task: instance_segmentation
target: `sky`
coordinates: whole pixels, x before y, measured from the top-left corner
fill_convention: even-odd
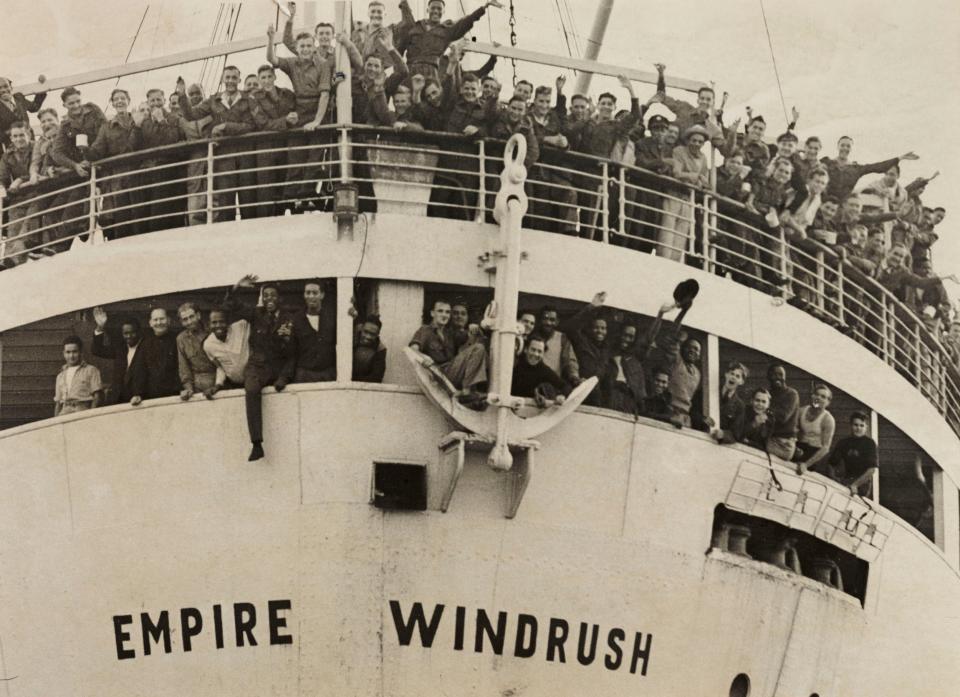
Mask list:
[[[960,112],[956,75],[960,75],[960,3],[955,0],[803,0],[765,0],[766,18],[786,108],[797,106],[801,115],[798,130],[801,138],[816,134],[826,143],[825,154],[835,154],[834,142],[843,134],[855,138],[853,158],[861,162],[873,162],[915,150],[921,160],[903,163],[903,183],[939,171],[942,175],[928,186],[925,202],[949,209],[934,256],[938,271],[960,271],[960,244],[950,230],[960,225],[960,208],[951,209],[960,198],[960,135],[953,116]],[[746,104],[765,116],[772,139],[786,124],[759,0],[617,0],[599,60],[650,71],[654,62],[665,62],[670,74],[716,84],[718,92],[729,91],[726,121],[743,115]],[[38,74],[61,76],[123,63],[129,50],[132,61],[208,45],[222,3],[181,0],[141,3],[124,0],[3,0],[5,22],[0,28],[1,72],[16,83],[34,82]],[[564,55],[580,56],[592,23],[597,0],[515,0],[519,48]],[[260,35],[277,14],[270,0],[227,4],[237,21],[235,40]],[[179,73],[190,82],[200,77],[200,63],[121,79],[137,100],[149,86],[170,89]],[[492,8],[473,30],[477,41],[509,43],[508,12]],[[519,65],[519,74],[537,84],[552,84],[559,70],[547,67]],[[115,80],[83,88],[85,98],[104,106]],[[244,73],[253,71],[263,61],[260,52],[231,57]],[[453,17],[479,6],[477,0],[447,0],[447,15]],[[612,78],[597,78],[590,91],[621,91]],[[316,2],[317,17],[333,17],[333,1]],[[508,85],[513,75],[508,61],[501,61],[496,73]],[[365,17],[367,0],[353,1],[355,18]],[[387,22],[400,18],[393,0],[388,0]],[[415,14],[422,17],[425,0],[410,0]],[[638,84],[637,92],[644,101],[653,88]],[[480,66],[484,56],[467,57],[467,66]],[[41,27],[49,48],[37,50]]]

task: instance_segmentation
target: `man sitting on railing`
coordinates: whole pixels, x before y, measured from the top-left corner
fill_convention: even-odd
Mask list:
[[[480,409],[484,408],[485,402],[483,391],[487,383],[487,354],[481,342],[468,343],[458,352],[452,332],[448,326],[451,312],[451,304],[445,300],[436,300],[430,313],[431,322],[418,329],[408,345],[426,356],[425,367],[436,365],[443,373],[458,392],[457,397],[460,402],[467,406]]]
[[[273,216],[284,207],[276,203],[282,199],[282,188],[278,185],[286,178],[287,150],[287,138],[283,133],[298,126],[299,116],[296,110],[296,96],[292,90],[276,86],[276,73],[272,65],[266,64],[257,69],[260,87],[250,95],[252,116],[258,131],[274,131],[282,134],[268,136],[258,140],[256,157],[257,217]]]
[[[83,103],[80,92],[74,87],[67,87],[61,94],[61,99],[67,110],[67,114],[62,123],[53,148],[53,159],[58,165],[69,169],[74,173],[76,178],[69,178],[64,184],[78,184],[65,193],[67,200],[72,203],[83,199],[84,204],[67,206],[63,211],[61,218],[66,236],[71,236],[88,229],[89,201],[89,192],[86,187],[79,185],[77,178],[84,180],[89,176],[88,148],[93,142],[106,119],[99,107],[92,103]]]
[[[478,9],[455,22],[448,20],[443,22],[444,0],[429,0],[427,4],[427,19],[415,20],[409,7],[407,0],[401,0],[402,21],[394,28],[395,40],[402,53],[406,53],[406,59],[412,75],[421,74],[428,78],[439,79],[440,58],[450,44],[466,35],[477,21],[486,13],[487,7],[504,7],[499,0],[488,0]]]
[[[217,174],[214,184],[216,213],[214,218],[218,221],[235,220],[234,197],[238,199],[241,219],[254,217],[257,198],[255,191],[256,177],[254,173],[255,157],[245,154],[255,146],[247,143],[233,145],[223,144],[215,150],[214,170]],[[181,100],[184,118],[190,120],[211,116],[209,136],[215,138],[237,136],[254,131],[256,127],[252,100],[239,91],[240,71],[236,66],[226,66],[222,74],[223,92],[211,96],[195,107],[187,100]],[[273,52],[271,43],[268,47],[268,54]]]
[[[227,293],[224,300],[224,307],[233,317],[245,319],[249,324],[249,357],[244,370],[245,408],[249,434],[252,446],[248,461],[255,461],[263,458],[262,390],[272,385],[277,392],[282,392],[293,377],[286,371],[292,327],[292,320],[288,314],[281,310],[279,290],[275,284],[264,283],[261,288],[262,306],[243,306],[236,299],[236,291],[241,288],[253,288],[257,280],[257,276],[245,275]]]
[[[0,197],[5,197],[4,206],[7,216],[7,223],[4,229],[3,253],[11,264],[16,265],[25,261],[27,245],[32,246],[36,243],[27,233],[36,227],[36,206],[27,202],[31,195],[29,186],[32,151],[27,123],[14,122],[9,129],[8,134],[10,145],[0,158]],[[21,194],[26,188],[27,194]]]

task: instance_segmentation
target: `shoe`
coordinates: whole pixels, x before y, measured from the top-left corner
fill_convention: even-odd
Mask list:
[[[485,394],[473,391],[463,390],[457,397],[458,402],[465,407],[477,411],[484,411],[487,406],[487,398]]]
[[[250,454],[248,458],[248,462],[255,461],[264,458],[265,454],[261,443],[257,442],[253,444]]]

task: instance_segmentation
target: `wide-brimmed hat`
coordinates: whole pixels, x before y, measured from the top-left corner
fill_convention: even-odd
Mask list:
[[[684,132],[683,137],[684,142],[688,141],[691,136],[699,134],[704,137],[705,141],[709,140],[709,133],[706,128],[700,125],[693,125]]]

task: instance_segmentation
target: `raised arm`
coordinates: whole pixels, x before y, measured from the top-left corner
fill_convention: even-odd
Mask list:
[[[288,8],[290,15],[285,22],[282,39],[284,46],[294,54],[296,55],[296,44],[293,33],[293,25],[296,14],[296,8],[295,3],[288,3]]]
[[[267,26],[267,37],[268,39],[266,47],[266,61],[276,68],[279,64],[275,50],[275,28],[272,24]],[[290,21],[288,19],[287,26],[290,26]]]

